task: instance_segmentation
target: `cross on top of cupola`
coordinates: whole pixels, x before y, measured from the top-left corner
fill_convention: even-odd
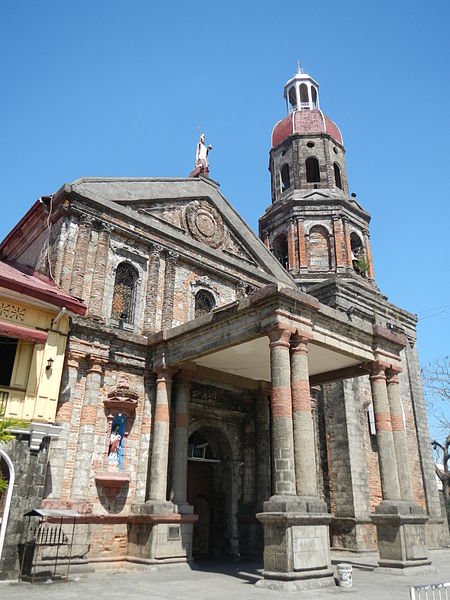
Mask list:
[[[312,110],[320,108],[319,103],[319,84],[309,75],[303,72],[299,62],[298,63],[298,72],[285,84],[284,91],[284,97],[286,101],[287,109],[288,113],[304,110]]]

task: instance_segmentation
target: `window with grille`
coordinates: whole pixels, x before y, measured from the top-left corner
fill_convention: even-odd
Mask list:
[[[213,294],[205,290],[199,290],[195,296],[195,318],[208,313],[212,311],[215,307],[215,300]]]
[[[134,319],[134,311],[136,284],[138,276],[137,271],[129,263],[120,263],[117,268],[116,273],[114,288],[111,318],[125,323],[132,324]]]

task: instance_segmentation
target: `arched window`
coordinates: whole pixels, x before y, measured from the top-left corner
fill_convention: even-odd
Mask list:
[[[309,234],[309,267],[311,271],[329,271],[331,268],[331,258],[329,234],[325,227],[319,225],[311,227]]]
[[[280,171],[281,185],[281,191],[283,192],[287,190],[290,186],[290,175],[289,168],[288,164],[284,164],[281,169]]]
[[[296,89],[295,87],[291,87],[288,93],[289,104],[290,104],[292,111],[296,110],[297,108]]]
[[[313,85],[311,88],[312,104],[313,109],[316,109],[317,107],[317,91],[315,87]]]
[[[335,162],[333,166],[334,166],[334,174],[336,187],[342,189],[342,186],[341,173],[339,165]]]
[[[134,311],[136,287],[138,276],[136,269],[128,263],[124,262],[118,265],[115,280],[112,307],[111,318],[125,323],[132,324],[134,320]]]
[[[365,258],[364,247],[360,237],[353,231],[350,236],[351,252],[352,264],[355,271],[362,276],[366,276],[368,270],[368,266]]]
[[[319,162],[316,157],[310,157],[305,160],[307,182],[313,183],[320,182],[320,177]]]
[[[285,269],[288,270],[289,268],[288,249],[288,245],[286,237],[284,234],[280,234],[275,240],[273,244],[273,252],[275,256]]]
[[[208,313],[212,311],[215,307],[216,303],[213,295],[211,292],[202,289],[197,292],[195,296],[195,318]]]
[[[300,86],[300,101],[302,110],[304,108],[309,109],[310,107],[309,103],[308,88],[306,84],[304,83],[303,82]]]

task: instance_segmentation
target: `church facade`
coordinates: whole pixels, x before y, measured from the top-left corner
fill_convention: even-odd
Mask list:
[[[87,315],[72,315],[63,378],[56,419],[62,433],[51,442],[43,507],[75,509],[79,514],[75,562],[82,564],[128,561],[153,564],[219,556],[264,557],[264,585],[278,590],[333,585],[329,546],[360,551],[379,549],[381,566],[400,570],[428,566],[428,547],[444,546],[447,536],[436,485],[416,345],[416,316],[391,304],[376,286],[370,246],[369,215],[349,191],[342,134],[320,108],[318,83],[300,70],[284,87],[288,115],[273,127],[270,157],[272,203],[260,220],[259,240],[222,194],[217,183],[208,177],[207,153],[190,178],[79,179],[34,205],[20,225],[0,244],[1,259],[51,276],[59,287],[87,304]]]

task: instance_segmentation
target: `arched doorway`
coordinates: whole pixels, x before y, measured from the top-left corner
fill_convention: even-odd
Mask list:
[[[192,549],[193,557],[197,559],[224,556],[233,554],[233,549],[230,544],[232,533],[235,528],[236,512],[232,507],[236,502],[233,491],[232,472],[231,468],[232,456],[231,447],[224,433],[214,427],[200,427],[193,432],[189,438],[188,471],[188,484],[187,489],[188,501],[194,508],[194,512],[199,518],[193,530],[193,545]]]
[[[11,460],[7,454],[2,450],[0,448],[0,477],[8,482],[8,486],[6,490],[0,491],[0,559],[1,559],[9,513],[15,478],[15,471]]]

